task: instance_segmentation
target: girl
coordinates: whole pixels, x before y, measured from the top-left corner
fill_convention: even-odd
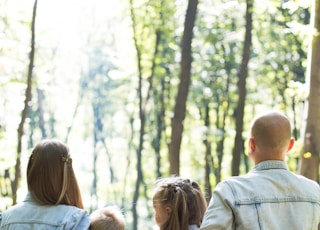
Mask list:
[[[194,230],[199,229],[202,221],[203,216],[206,210],[207,206],[205,199],[202,193],[199,185],[195,182],[189,179],[185,179],[178,177],[171,177],[169,178],[160,179],[157,183],[153,197],[153,205],[155,212],[155,220],[157,224],[160,228],[160,230],[187,230],[185,229]]]
[[[22,204],[15,205],[0,215],[0,229],[44,229],[48,230],[55,229],[88,229],[90,224],[87,212],[83,209],[83,205],[81,196],[77,181],[72,166],[72,160],[70,156],[68,147],[59,141],[55,140],[45,140],[34,147],[28,163],[27,170],[27,175],[28,193],[26,198]]]

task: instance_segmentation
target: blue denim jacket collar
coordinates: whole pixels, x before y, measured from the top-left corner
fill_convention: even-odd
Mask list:
[[[253,171],[257,170],[257,171],[261,170],[276,169],[283,169],[287,170],[287,167],[285,162],[284,161],[276,160],[266,160],[268,161],[263,161],[257,164],[252,170]]]
[[[33,204],[34,200],[29,192],[28,192],[23,202],[32,202]]]

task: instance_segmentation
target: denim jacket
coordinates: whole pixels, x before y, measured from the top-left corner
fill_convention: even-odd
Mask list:
[[[41,229],[50,230],[87,230],[90,224],[88,215],[86,211],[78,208],[74,206],[64,205],[56,205],[50,206],[40,205],[34,202],[28,193],[26,198],[22,204],[15,205],[4,212],[0,214],[0,230],[37,230]]]
[[[265,161],[258,164],[247,174],[243,176],[232,177],[218,184],[214,191],[200,229],[203,230],[227,230],[231,229],[244,230],[317,230],[320,223],[320,187],[317,183],[302,176],[296,175],[288,171],[284,161]]]

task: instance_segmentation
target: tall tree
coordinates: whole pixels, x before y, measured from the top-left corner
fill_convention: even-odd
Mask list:
[[[192,57],[191,46],[193,35],[193,28],[195,23],[198,1],[199,0],[189,0],[185,19],[184,30],[182,41],[182,50],[180,66],[181,67],[180,78],[180,83],[178,89],[174,111],[174,116],[172,120],[171,133],[171,142],[169,147],[170,161],[170,174],[175,174],[179,175],[180,165],[179,166],[180,158],[180,149],[182,137],[183,129],[183,122],[185,117],[186,109],[186,102],[188,94],[190,81],[191,77],[191,67]]]
[[[144,178],[142,164],[142,154],[146,129],[147,115],[147,106],[150,100],[151,94],[153,87],[153,82],[155,74],[156,60],[157,55],[159,51],[159,47],[161,34],[158,30],[154,31],[155,34],[148,34],[154,37],[154,42],[152,48],[148,49],[146,44],[143,42],[145,38],[139,40],[139,32],[143,34],[151,31],[143,30],[147,27],[144,24],[142,31],[139,31],[139,26],[137,19],[138,14],[135,10],[134,4],[133,0],[130,0],[130,11],[132,23],[133,33],[133,39],[137,57],[138,85],[137,92],[138,96],[139,110],[139,121],[140,125],[138,145],[136,151],[136,169],[137,175],[135,184],[135,188],[133,196],[132,209],[133,221],[132,230],[138,230],[138,214],[137,207],[139,196],[141,183],[144,183]],[[151,51],[150,56],[150,66],[144,63],[147,61],[143,58],[149,54],[147,53]],[[145,8],[150,10],[153,7],[150,7],[148,2]],[[147,83],[143,82],[146,78]],[[148,85],[145,89],[144,85]],[[151,14],[153,12],[148,12]]]
[[[320,37],[319,33],[320,29],[320,0],[314,0],[311,21],[311,28],[312,30],[310,48],[309,50],[307,76],[309,85],[308,108],[306,127],[304,137],[303,151],[301,157],[299,173],[315,181],[319,181],[319,163],[320,145],[319,141],[320,135],[320,108],[319,104],[320,100],[320,93],[319,89],[320,85]]]
[[[27,117],[29,109],[31,98],[32,82],[33,70],[35,51],[35,24],[36,16],[37,4],[37,0],[35,0],[33,7],[33,10],[31,26],[31,45],[30,56],[27,79],[27,86],[25,96],[24,108],[23,108],[21,116],[21,120],[19,124],[18,130],[18,138],[17,153],[15,169],[15,176],[12,187],[12,196],[13,204],[16,204],[17,200],[17,191],[21,177],[21,157],[22,143],[22,139],[25,121]]]
[[[242,137],[243,127],[244,112],[246,93],[246,79],[248,75],[248,65],[250,57],[251,44],[252,38],[252,22],[253,6],[254,0],[246,0],[246,22],[245,37],[243,49],[242,63],[241,64],[239,73],[238,90],[239,96],[236,111],[236,134],[234,147],[233,151],[232,166],[232,175],[234,176],[239,175],[239,170],[241,154],[243,151],[244,142]]]
[[[168,135],[165,128],[169,126],[170,119],[166,119],[168,115],[167,111],[169,108],[168,104],[172,101],[170,90],[173,86],[170,84],[173,78],[167,76],[176,76],[174,73],[176,68],[178,68],[178,64],[175,60],[176,50],[178,47],[178,42],[176,42],[175,32],[178,20],[175,17],[176,9],[175,2],[168,0],[162,0],[155,3],[159,6],[155,9],[158,15],[158,23],[155,31],[156,33],[156,40],[159,40],[158,54],[154,61],[155,66],[154,71],[155,77],[151,96],[153,104],[150,104],[154,111],[154,116],[150,116],[150,124],[147,130],[152,136],[152,148],[154,149],[156,164],[155,173],[157,178],[161,178],[163,172],[169,172],[166,168],[169,164],[162,165],[162,154],[161,155],[162,148],[167,147],[168,139],[167,141]],[[163,161],[163,162],[167,162],[167,158]]]

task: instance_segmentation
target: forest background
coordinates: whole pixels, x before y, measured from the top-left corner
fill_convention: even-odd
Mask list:
[[[118,205],[124,212],[128,229],[157,229],[153,221],[152,192],[157,179],[175,174],[191,178],[200,183],[208,201],[216,184],[228,176],[245,174],[252,166],[246,151],[246,144],[250,122],[257,113],[272,109],[277,109],[287,114],[292,123],[292,134],[296,141],[294,150],[289,153],[287,161],[290,170],[319,181],[319,146],[316,142],[320,133],[319,123],[320,117],[319,107],[320,48],[319,33],[320,0],[258,0],[218,1],[204,0],[119,0],[115,1],[95,0],[90,1],[80,0],[0,0],[0,191],[0,211],[23,199],[27,191],[25,177],[26,164],[32,147],[43,138],[57,138],[69,145],[86,209],[90,212],[96,208],[108,205]]]

